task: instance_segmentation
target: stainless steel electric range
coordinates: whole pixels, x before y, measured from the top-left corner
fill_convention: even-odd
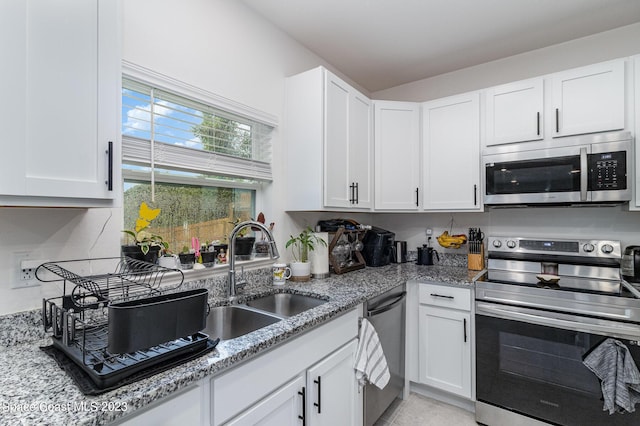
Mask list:
[[[614,339],[626,347],[635,364],[640,366],[640,292],[632,285],[621,280],[619,270],[621,255],[620,242],[585,239],[551,239],[494,236],[488,239],[488,266],[486,275],[476,283],[476,360],[477,387],[476,419],[478,423],[495,426],[544,424],[573,425],[640,425],[640,403],[635,412],[609,414],[604,408],[601,383],[597,376],[583,364],[584,359],[608,338]]]

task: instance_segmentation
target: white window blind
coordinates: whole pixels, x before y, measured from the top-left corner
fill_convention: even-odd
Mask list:
[[[167,90],[125,77],[123,78],[122,119],[123,163],[163,169],[199,173],[205,175],[263,182],[272,180],[271,163],[271,141],[272,125],[225,110],[210,104],[173,93]]]

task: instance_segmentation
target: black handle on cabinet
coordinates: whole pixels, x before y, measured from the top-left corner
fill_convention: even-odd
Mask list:
[[[463,319],[463,324],[464,340],[465,344],[467,341],[467,322],[466,318]]]
[[[317,380],[314,380],[314,383],[317,384],[318,389],[317,390],[318,398],[318,402],[313,404],[315,405],[313,406],[317,407],[317,413],[320,414],[321,414],[321,376],[318,376]]]
[[[305,387],[302,387],[302,390],[297,393],[302,396],[302,413],[301,417],[299,414],[298,418],[302,420],[302,422],[303,426],[306,426],[306,392]]]
[[[355,184],[355,204],[359,204],[359,184],[357,181]]]
[[[477,204],[477,184],[475,184],[473,185],[474,195],[474,206],[478,205]]]
[[[557,107],[555,110],[556,132],[557,133],[559,133],[559,110]]]
[[[419,207],[419,188],[416,188],[415,192],[416,194],[416,206]]]
[[[537,112],[537,134],[539,137],[540,133],[540,112]]]
[[[108,148],[106,152],[106,153],[108,157],[108,178],[106,182],[104,183],[107,185],[108,191],[112,191],[113,189],[113,142],[109,140],[108,144]]]
[[[430,296],[435,297],[450,299],[454,299],[454,296],[442,295],[437,294],[433,293],[431,293]]]

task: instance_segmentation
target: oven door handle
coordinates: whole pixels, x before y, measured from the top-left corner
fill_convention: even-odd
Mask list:
[[[520,307],[493,304],[484,302],[476,301],[476,314],[488,316],[502,319],[506,319],[569,330],[607,336],[636,341],[640,341],[640,327],[636,324],[632,324],[588,317],[578,316],[563,313],[548,311],[541,311]]]

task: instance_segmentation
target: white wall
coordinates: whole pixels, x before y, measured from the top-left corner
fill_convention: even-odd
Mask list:
[[[414,101],[425,101],[489,87],[555,72],[640,53],[640,23],[630,25],[545,48],[540,49],[433,77],[409,83],[372,93],[371,98],[376,99]]]

